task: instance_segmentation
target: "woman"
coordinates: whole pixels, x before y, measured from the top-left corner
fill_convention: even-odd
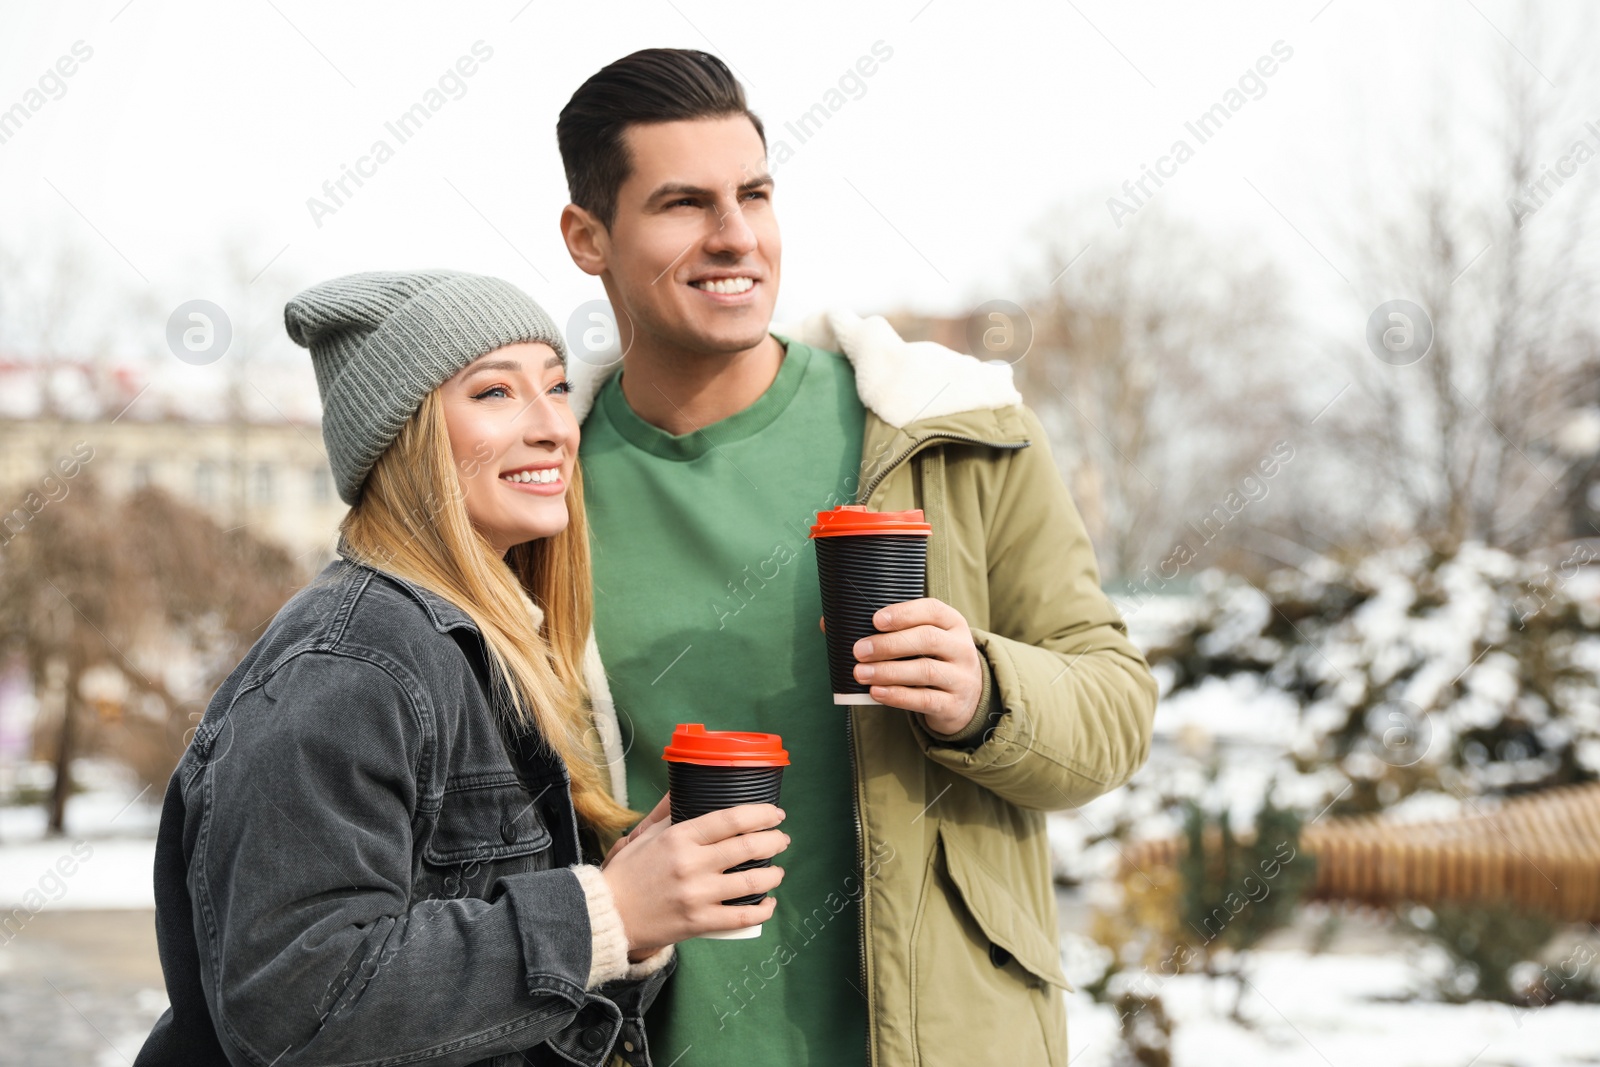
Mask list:
[[[725,874],[726,868],[785,848],[778,808],[751,804],[673,827],[662,804],[600,863],[604,848],[636,817],[611,798],[593,749],[580,665],[592,613],[576,421],[565,400],[564,341],[540,308],[507,282],[462,273],[427,271],[352,275],[307,289],[285,308],[290,337],[310,350],[324,407],[323,434],[341,497],[349,504],[337,560],[286,605],[214,697],[166,792],[156,862],[158,940],[171,1003],[138,1058],[144,1064],[465,1064],[650,1062],[641,1018],[671,969],[675,941],[770,919],[774,905],[724,906],[719,901],[776,886],[780,868]]]

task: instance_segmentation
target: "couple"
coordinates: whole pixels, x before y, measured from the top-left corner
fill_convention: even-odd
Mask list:
[[[1100,587],[1090,545],[1035,420],[1002,367],[897,337],[883,320],[829,315],[794,331],[768,332],[780,274],[780,241],[761,125],[726,66],[700,51],[646,50],[605,67],[571,97],[556,130],[572,197],[560,221],[574,263],[604,281],[626,353],[616,367],[583,362],[535,302],[504,281],[447,271],[364,273],[313,286],[286,306],[288,332],[311,352],[324,408],[324,441],[347,513],[337,560],[284,607],[213,699],[167,790],[156,859],[157,929],[170,1001],[137,1064],[634,1064],[1066,1064],[1066,1031],[1045,811],[1075,806],[1127,780],[1148,752],[1156,685]],[[879,613],[881,635],[858,643],[856,674],[884,707],[832,705],[814,557],[804,534],[816,511],[855,501],[879,510],[924,509],[932,525],[927,596]],[[781,734],[790,757],[781,806],[746,805],[672,825],[661,750],[677,722]],[[755,940],[700,937],[764,922]],[[742,861],[776,856],[782,866],[725,874]],[[759,906],[720,902],[774,889]]]

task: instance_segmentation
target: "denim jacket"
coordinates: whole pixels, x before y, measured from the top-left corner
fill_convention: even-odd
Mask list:
[[[509,738],[489,680],[485,647],[471,618],[450,602],[397,577],[338,559],[287,604],[213,698],[165,793],[155,864],[158,943],[171,1006],[158,1021],[135,1065],[489,1065],[570,1063],[598,1067],[614,1054],[635,1067],[650,1065],[642,1018],[673,965],[587,987],[591,977],[591,905],[574,865],[598,860],[580,836],[565,769],[534,737]]]

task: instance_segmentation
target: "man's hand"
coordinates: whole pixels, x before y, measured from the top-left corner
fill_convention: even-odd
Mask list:
[[[859,640],[853,650],[858,661],[853,677],[870,686],[870,696],[882,704],[921,713],[930,732],[953,735],[968,725],[977,712],[983,685],[984,664],[966,620],[952,606],[931,597],[891,605],[875,614],[873,622],[883,634]]]

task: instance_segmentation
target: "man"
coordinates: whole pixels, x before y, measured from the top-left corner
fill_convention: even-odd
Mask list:
[[[616,315],[622,359],[607,366],[578,352],[571,365],[594,554],[596,617],[589,686],[618,789],[636,809],[649,810],[667,789],[661,752],[675,723],[780,733],[792,758],[782,788],[790,844],[776,913],[758,939],[683,943],[678,972],[649,1016],[650,1056],[658,1065],[1067,1063],[1055,910],[1044,811],[1078,805],[1126,781],[1146,758],[1157,687],[1100,587],[1090,544],[1048,452],[1042,429],[1013,386],[1009,368],[899,339],[883,320],[834,314],[793,333],[768,329],[780,280],[781,246],[761,125],[725,64],[699,51],[645,50],[608,66],[582,85],[562,112],[557,131],[572,198],[560,221],[574,263],[601,279]],[[855,501],[879,510],[924,509],[932,526],[927,597],[879,613],[880,635],[856,645],[857,673],[884,707],[837,708],[831,700],[814,557],[806,533],[816,511]]]

